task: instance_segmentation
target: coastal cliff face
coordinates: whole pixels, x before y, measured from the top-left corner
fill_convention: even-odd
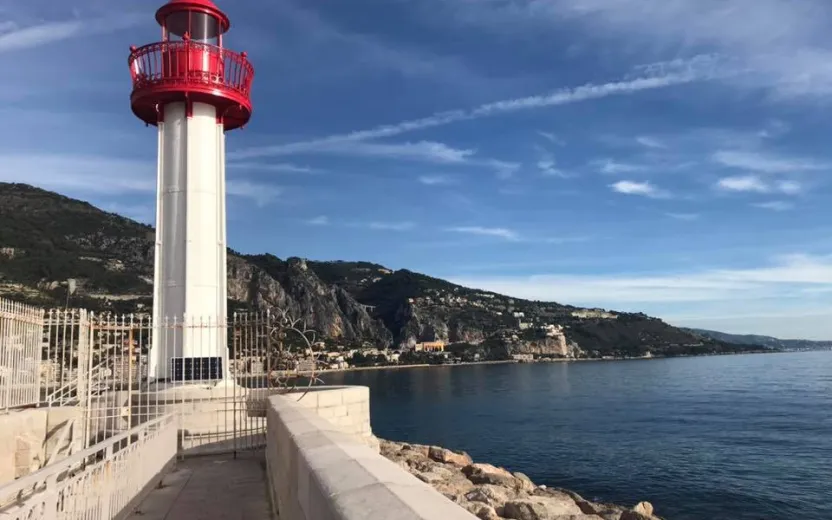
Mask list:
[[[380,440],[380,453],[400,466],[482,520],[662,520],[654,515],[653,506],[648,502],[641,502],[630,508],[609,504],[594,503],[571,491],[535,485],[525,474],[512,472],[489,464],[474,463],[469,455],[442,448]]]
[[[589,310],[551,302],[531,302],[462,286],[406,270],[395,271],[367,262],[318,262],[292,258],[282,260],[272,255],[245,255],[228,251],[228,288],[229,310],[282,309],[303,320],[327,342],[346,346],[407,347],[423,341],[442,341],[452,349],[479,354],[481,359],[501,359],[517,353],[559,357],[582,357],[696,354],[743,351],[749,347],[736,347],[684,331],[645,315]],[[0,297],[11,298],[42,306],[65,305],[69,296],[69,306],[120,312],[147,312],[152,304],[154,229],[58,194],[24,185],[0,183]],[[554,325],[563,328],[563,341],[552,339],[543,330]]]

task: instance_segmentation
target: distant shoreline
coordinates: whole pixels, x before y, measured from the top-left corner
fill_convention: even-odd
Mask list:
[[[396,370],[418,368],[448,368],[464,366],[511,364],[539,364],[585,362],[645,361],[663,359],[709,357],[760,354],[770,354],[783,353],[780,351],[759,351],[755,352],[738,352],[707,354],[689,354],[673,356],[628,357],[606,358],[557,358],[531,361],[509,360],[502,360],[467,362],[440,364],[426,364],[390,365],[346,368],[315,371],[317,375],[346,372],[385,370]],[[312,371],[303,371],[299,375],[313,375]]]

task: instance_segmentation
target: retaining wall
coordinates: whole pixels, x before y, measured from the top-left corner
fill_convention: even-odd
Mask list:
[[[475,520],[475,517],[394,463],[385,458],[369,445],[365,431],[369,429],[369,390],[365,387],[318,387],[298,401],[298,396],[293,394],[270,396],[267,412],[267,443],[266,454],[270,490],[280,520]]]

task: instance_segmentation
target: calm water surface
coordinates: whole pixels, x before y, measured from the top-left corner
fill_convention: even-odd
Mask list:
[[[471,366],[353,372],[325,375],[327,384],[354,384],[370,386],[373,430],[379,437],[466,450],[478,461],[489,462],[528,474],[536,483],[572,489],[590,498],[630,505],[648,499],[668,520],[754,520],[771,519],[832,520],[832,352],[709,357],[633,361]]]

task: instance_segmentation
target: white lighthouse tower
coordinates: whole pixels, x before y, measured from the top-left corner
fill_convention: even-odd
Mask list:
[[[162,41],[131,49],[129,62],[133,84],[131,103],[134,114],[147,124],[158,126],[158,162],[154,294],[154,332],[149,358],[149,377],[158,381],[198,381],[226,379],[228,370],[227,336],[224,327],[227,314],[225,132],[242,127],[250,119],[252,108],[250,93],[254,71],[245,54],[223,48],[223,36],[230,27],[230,20],[211,0],[171,0],[155,13],[162,30]]]

